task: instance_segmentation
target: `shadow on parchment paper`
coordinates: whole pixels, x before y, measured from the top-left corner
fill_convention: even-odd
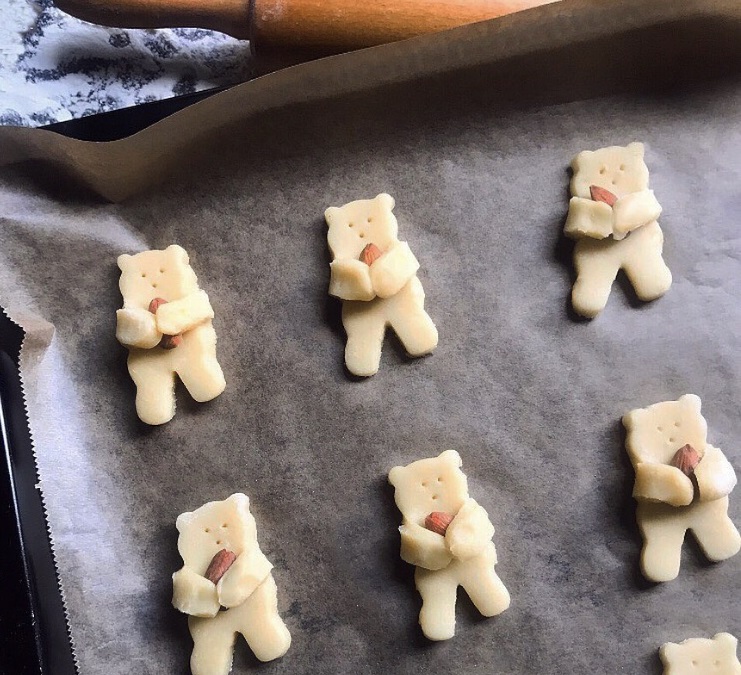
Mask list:
[[[657,26],[606,36],[597,43],[573,43],[544,52],[529,54],[471,68],[423,77],[415,81],[386,84],[358,93],[316,102],[294,104],[257,114],[247,127],[242,119],[223,129],[224,147],[214,150],[212,138],[208,144],[189,148],[202,161],[223,157],[224,152],[240,157],[265,155],[272,158],[290,153],[310,153],[318,138],[324,153],[342,137],[343,147],[362,146],[366,151],[373,135],[392,145],[405,126],[430,127],[445,119],[461,119],[464,125],[482,111],[512,112],[535,105],[558,104],[581,99],[632,92],[658,96],[709,81],[708,73],[714,73],[716,81],[733,74],[736,78],[734,54],[741,58],[741,46],[732,27],[712,19],[690,21],[678,21],[671,28]],[[718,49],[704,51],[702,44],[711,34]],[[327,107],[330,102],[333,120],[328,120],[316,111]],[[354,123],[359,121],[362,133],[352,134]],[[297,120],[300,128],[293,132],[289,129]],[[352,119],[358,110],[362,111],[362,119]],[[694,51],[703,48],[702,59]]]
[[[622,473],[622,479],[619,490],[621,497],[619,502],[619,525],[628,535],[627,539],[634,543],[630,559],[624,561],[625,568],[629,570],[630,574],[626,576],[626,581],[631,581],[638,590],[649,590],[658,586],[655,582],[651,582],[644,577],[640,568],[640,556],[642,548],[642,540],[636,519],[636,503],[633,498],[634,468],[625,449],[626,433],[621,418],[614,423],[612,435]]]
[[[569,320],[578,323],[587,323],[592,320],[582,316],[574,311],[571,300],[571,290],[576,279],[576,275],[573,264],[573,254],[575,242],[564,235],[563,229],[567,214],[566,210],[561,217],[548,225],[548,230],[554,233],[556,238],[552,252],[552,259],[566,271],[564,277],[568,282],[564,295],[564,309]],[[571,195],[569,185],[572,171],[567,167],[564,171],[564,204],[568,205]]]
[[[42,193],[61,203],[68,204],[77,204],[106,203],[106,199],[84,183],[75,178],[64,165],[41,160],[33,159],[3,170],[3,180],[10,186],[24,187],[30,184],[35,186]]]
[[[342,302],[325,292],[322,299],[323,315],[325,323],[331,330],[336,343],[341,346],[339,361],[345,376],[351,381],[360,382],[368,379],[356,376],[349,372],[344,365],[344,346],[346,342],[346,334],[342,322]],[[315,231],[319,233],[322,244],[323,269],[325,270],[324,283],[324,288],[329,289],[329,271],[332,258],[327,242],[327,224],[323,217],[317,219],[313,225]],[[321,208],[331,206],[327,204]]]
[[[734,76],[741,53],[739,26],[729,19],[696,15],[575,42],[545,47],[540,51],[487,63],[478,63],[479,53],[466,55],[459,69],[392,83],[380,68],[368,75],[366,91],[338,96],[329,87],[327,97],[316,102],[292,102],[289,94],[281,106],[249,116],[238,112],[242,101],[252,90],[251,82],[242,85],[245,96],[231,90],[200,103],[201,111],[220,110],[216,129],[203,128],[199,125],[175,140],[148,128],[139,134],[140,147],[148,149],[137,154],[125,149],[126,143],[86,145],[87,165],[68,169],[115,201],[154,187],[163,180],[178,180],[210,170],[206,166],[229,165],[229,156],[253,162],[262,154],[278,157],[316,150],[318,138],[323,152],[335,142],[336,129],[346,126],[333,119],[354,110],[363,116],[360,132],[350,142],[368,147],[367,135],[361,127],[374,127],[384,132],[384,142],[393,143],[397,125],[429,126],[442,118],[457,116],[464,120],[478,109],[499,112],[513,111],[535,105],[552,105],[607,95],[613,96],[629,92],[657,96]],[[293,72],[312,77],[328,67],[329,76],[363,64],[364,54],[359,51],[340,60],[305,64]],[[419,58],[434,56],[440,48],[434,35],[425,45]],[[384,46],[384,57],[391,60],[405,49],[403,42]],[[58,191],[61,171],[55,167],[52,182],[40,187]],[[277,88],[293,74],[282,70],[274,76]],[[332,119],[315,115],[316,106],[326,109],[331,106]],[[290,133],[291,116],[300,120],[298,133]],[[219,102],[233,101],[233,110],[225,113]],[[187,120],[190,110],[180,112]],[[126,163],[115,159],[126,155]]]
[[[427,649],[434,648],[435,643],[428,640],[424,637],[418,622],[418,614],[421,607],[421,598],[415,587],[414,576],[414,566],[403,561],[400,556],[400,536],[397,526],[388,529],[388,533],[381,546],[378,547],[376,560],[378,567],[384,575],[396,585],[401,585],[405,589],[406,603],[405,613],[414,617],[406,628],[406,635],[402,638],[416,649]],[[385,476],[378,480],[378,487],[379,497],[383,505],[385,522],[401,525],[401,514],[395,504],[393,487]],[[410,607],[415,608],[411,612]]]
[[[177,532],[173,526],[169,525],[159,527],[158,536],[151,541],[157,542],[158,551],[156,559],[162,563],[158,565],[155,580],[157,601],[155,605],[154,619],[157,625],[156,632],[164,635],[165,639],[172,643],[182,647],[178,652],[180,656],[180,665],[177,672],[189,672],[190,655],[193,643],[188,628],[188,619],[186,615],[179,612],[172,606],[172,574],[180,568],[182,564],[177,547]]]

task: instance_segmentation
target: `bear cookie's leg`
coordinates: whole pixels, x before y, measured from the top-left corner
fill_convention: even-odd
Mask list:
[[[673,581],[678,575],[680,567],[682,546],[689,524],[686,514],[686,507],[673,507],[665,504],[646,502],[639,502],[637,506],[636,517],[644,542],[641,557],[641,569],[646,578],[655,582]]]
[[[193,399],[198,402],[210,401],[220,395],[224,390],[226,385],[222,370],[215,357],[211,358],[206,357],[178,369],[177,373],[186,388]]]
[[[232,667],[234,645],[236,640],[236,634],[224,616],[229,612],[223,612],[213,619],[207,618],[189,617],[188,623],[194,646],[191,658],[191,669],[193,675],[228,675]]]
[[[484,616],[489,617],[497,615],[506,610],[510,604],[510,594],[495,571],[496,557],[495,549],[493,543],[488,546],[485,552],[473,559],[466,561],[462,565],[462,573],[460,579],[461,584],[478,611]]]
[[[424,292],[420,281],[415,277],[392,299],[393,309],[391,313],[391,325],[409,355],[415,357],[427,354],[434,350],[438,342],[438,331],[432,320],[424,309]]]
[[[446,640],[452,638],[455,633],[455,611],[458,581],[446,570],[432,571],[417,566],[415,573],[415,584],[422,598],[422,606],[419,616],[419,622],[425,636],[431,640]]]
[[[664,295],[670,287],[672,282],[672,274],[662,258],[663,234],[658,224],[654,222],[630,234],[626,244],[630,245],[631,251],[624,261],[623,268],[639,299],[643,301],[652,301]]]
[[[730,558],[741,550],[741,535],[727,514],[729,498],[727,496],[717,500],[698,504],[693,507],[695,511],[693,521],[690,528],[706,556],[712,561],[717,562]]]
[[[245,610],[243,627],[240,631],[245,638],[250,648],[259,660],[265,662],[281,657],[287,652],[291,643],[291,635],[278,613],[277,600],[277,587],[271,573],[265,580],[244,603]]]
[[[572,306],[577,313],[588,318],[594,318],[604,309],[610,295],[612,286],[620,266],[616,261],[612,259],[610,247],[620,243],[607,240],[581,239],[576,244],[574,252],[574,263],[577,273],[577,277],[572,290]]]
[[[386,318],[381,310],[384,300],[377,299],[369,302],[349,301],[343,301],[342,316],[343,325],[347,334],[347,342],[345,350],[345,360],[346,366],[351,373],[357,376],[372,376],[378,371],[381,357],[382,345],[386,328]]]
[[[164,424],[172,419],[175,413],[175,388],[174,374],[166,359],[153,359],[144,350],[132,350],[128,359],[128,367],[130,375],[136,386],[136,410],[140,419],[147,424],[154,425]]]

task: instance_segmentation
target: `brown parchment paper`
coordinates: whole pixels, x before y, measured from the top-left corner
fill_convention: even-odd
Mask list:
[[[710,566],[688,541],[677,581],[653,586],[640,578],[630,469],[619,419],[626,410],[692,392],[701,395],[712,441],[741,469],[739,402],[741,391],[741,244],[738,214],[741,209],[741,10],[736,2],[565,2],[496,21],[291,68],[227,91],[120,142],[89,145],[37,130],[2,129],[0,304],[28,333],[21,363],[31,427],[77,657],[82,673],[186,673],[191,644],[184,617],[170,607],[171,573],[179,567],[174,522],[178,513],[241,490],[250,495],[262,548],[275,566],[280,608],[294,639],[287,657],[258,668],[263,673],[660,673],[659,644],[726,630],[740,636],[741,556]],[[419,632],[412,569],[399,560],[398,514],[385,478],[390,467],[448,449],[460,451],[473,495],[491,514],[500,561],[497,570],[512,594],[512,607],[499,617],[482,620],[461,592],[456,638],[430,645]],[[176,418],[164,427],[148,428],[136,420],[124,349],[114,339],[119,255],[175,243],[185,246],[215,308],[218,351],[229,387],[215,402],[198,406],[181,389]],[[569,311],[571,245],[560,236],[567,208],[568,163],[576,151],[644,140],[653,187],[664,209],[665,255],[675,279],[669,294],[653,304],[638,303],[626,283],[616,283],[606,311],[593,322],[578,321]],[[410,362],[394,340],[388,338],[379,375],[357,382],[344,372],[339,303],[327,296],[328,260],[323,208],[385,191],[396,196],[400,233],[420,259],[428,309],[441,331],[435,355]],[[242,643],[236,651],[235,672],[250,672],[259,666]],[[741,493],[732,494],[730,514],[741,523]]]

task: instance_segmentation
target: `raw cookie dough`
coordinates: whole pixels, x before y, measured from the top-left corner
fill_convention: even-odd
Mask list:
[[[565,235],[577,240],[574,257],[577,279],[572,290],[572,304],[575,312],[592,319],[604,309],[618,271],[623,268],[640,300],[651,301],[663,295],[671,285],[671,274],[663,260],[663,232],[656,221],[662,210],[652,191],[648,189],[648,170],[644,162],[644,146],[640,143],[632,143],[625,147],[615,146],[579,153],[572,162],[573,175],[570,186],[572,195],[564,231]]]
[[[492,539],[494,529],[485,510],[468,496],[467,478],[461,470],[462,460],[456,451],[448,450],[436,457],[417,461],[405,466],[394,467],[389,473],[389,480],[395,489],[395,501],[403,517],[401,532],[401,558],[415,567],[415,584],[423,599],[419,620],[424,635],[430,640],[445,640],[453,637],[455,630],[455,611],[457,588],[462,585],[479,612],[488,617],[499,614],[509,607],[510,595],[494,569],[498,557]],[[432,514],[447,514],[444,523],[453,517],[443,536],[425,526],[434,526],[435,518],[428,518]]]
[[[736,656],[737,639],[729,633],[718,633],[712,639],[698,638],[691,638],[679,643],[665,643],[660,649],[660,658],[664,667],[663,675],[741,675],[741,664]]]
[[[249,510],[249,498],[238,492],[223,501],[209,502],[195,511],[182,514],[177,518],[178,550],[185,565],[173,575],[173,605],[180,611],[190,615],[188,623],[194,646],[191,658],[192,675],[227,675],[231,669],[233,652],[237,634],[242,634],[256,657],[263,662],[282,657],[290,647],[292,637],[278,613],[276,584],[271,573],[272,565],[261,551],[256,538],[256,523]],[[236,554],[236,558],[215,584],[205,576],[214,557],[225,550]]]
[[[330,279],[329,294],[343,300],[342,319],[347,336],[345,362],[349,372],[359,376],[370,376],[378,371],[386,327],[391,326],[410,356],[417,357],[432,352],[437,345],[438,335],[436,327],[424,309],[425,294],[416,274],[419,264],[406,242],[400,242],[397,237],[398,226],[393,211],[395,201],[389,194],[380,194],[374,199],[358,200],[339,207],[329,207],[324,214],[329,227],[328,242],[333,259],[330,265]],[[363,254],[370,243],[379,250],[381,256]],[[369,266],[360,256],[372,262]]]
[[[216,358],[216,336],[211,320],[214,315],[207,294],[199,289],[197,278],[189,263],[188,253],[180,246],[172,245],[163,250],[152,250],[133,255],[120,255],[117,262],[121,272],[119,283],[124,302],[123,308],[117,311],[117,339],[129,349],[128,368],[137,390],[136,399],[137,414],[144,423],[156,425],[168,422],[175,415],[175,378],[177,374],[195,401],[204,402],[217,397],[225,388],[224,376]]]
[[[713,561],[721,561],[734,555],[741,549],[741,536],[728,516],[728,496],[736,484],[736,476],[733,468],[720,450],[706,442],[707,424],[701,413],[701,401],[696,395],[685,395],[676,401],[657,403],[646,408],[633,410],[623,416],[623,423],[627,431],[626,448],[636,473],[633,495],[637,502],[637,520],[644,542],[641,558],[642,572],[647,579],[657,582],[672,580],[678,575],[683,541],[687,529],[691,530],[707,557]],[[676,452],[688,443],[701,458],[690,477],[671,464]]]

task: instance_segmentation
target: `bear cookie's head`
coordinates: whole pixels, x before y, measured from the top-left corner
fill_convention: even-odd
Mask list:
[[[627,432],[626,447],[634,464],[644,462],[665,464],[670,461],[678,449],[688,443],[702,455],[706,447],[707,424],[701,413],[701,400],[697,395],[686,394],[675,401],[660,402],[642,409],[633,410],[623,416],[623,423]]]
[[[397,241],[398,223],[392,211],[396,203],[390,195],[381,193],[373,199],[357,200],[340,207],[328,207],[325,212],[325,219],[329,227],[328,242],[333,258],[358,258],[363,249],[372,242],[383,252]]]
[[[460,455],[454,450],[446,450],[437,457],[419,460],[408,465],[394,467],[389,474],[389,481],[395,489],[395,501],[405,521],[424,526],[425,519],[430,513],[438,511],[454,515],[458,512],[468,496],[467,477],[461,470],[462,462]]]
[[[249,498],[241,493],[235,493],[225,500],[209,502],[192,512],[183,513],[177,518],[176,527],[179,533],[178,542],[178,550],[185,564],[199,574],[203,574],[216,553],[222,549],[226,549],[238,555],[250,548],[257,541],[255,520],[249,509]]]
[[[134,255],[124,254],[118,257],[117,262],[121,272],[119,284],[125,306],[147,308],[151,300],[158,297],[170,301],[179,299],[198,290],[198,283],[196,275],[189,263],[189,256],[183,248],[177,245],[170,245],[164,250],[149,250]]]
[[[591,199],[590,186],[595,185],[606,189],[618,197],[648,189],[649,179],[649,172],[644,160],[644,147],[642,143],[633,142],[626,146],[613,146],[593,151],[581,151],[572,161],[571,166],[573,173],[571,181],[571,190],[572,196]]]
[[[692,638],[679,643],[665,643],[660,650],[660,657],[665,669],[663,675],[697,675],[703,673],[716,673],[720,675],[741,675],[741,664],[736,655],[737,639],[729,633],[718,633],[712,639]]]

